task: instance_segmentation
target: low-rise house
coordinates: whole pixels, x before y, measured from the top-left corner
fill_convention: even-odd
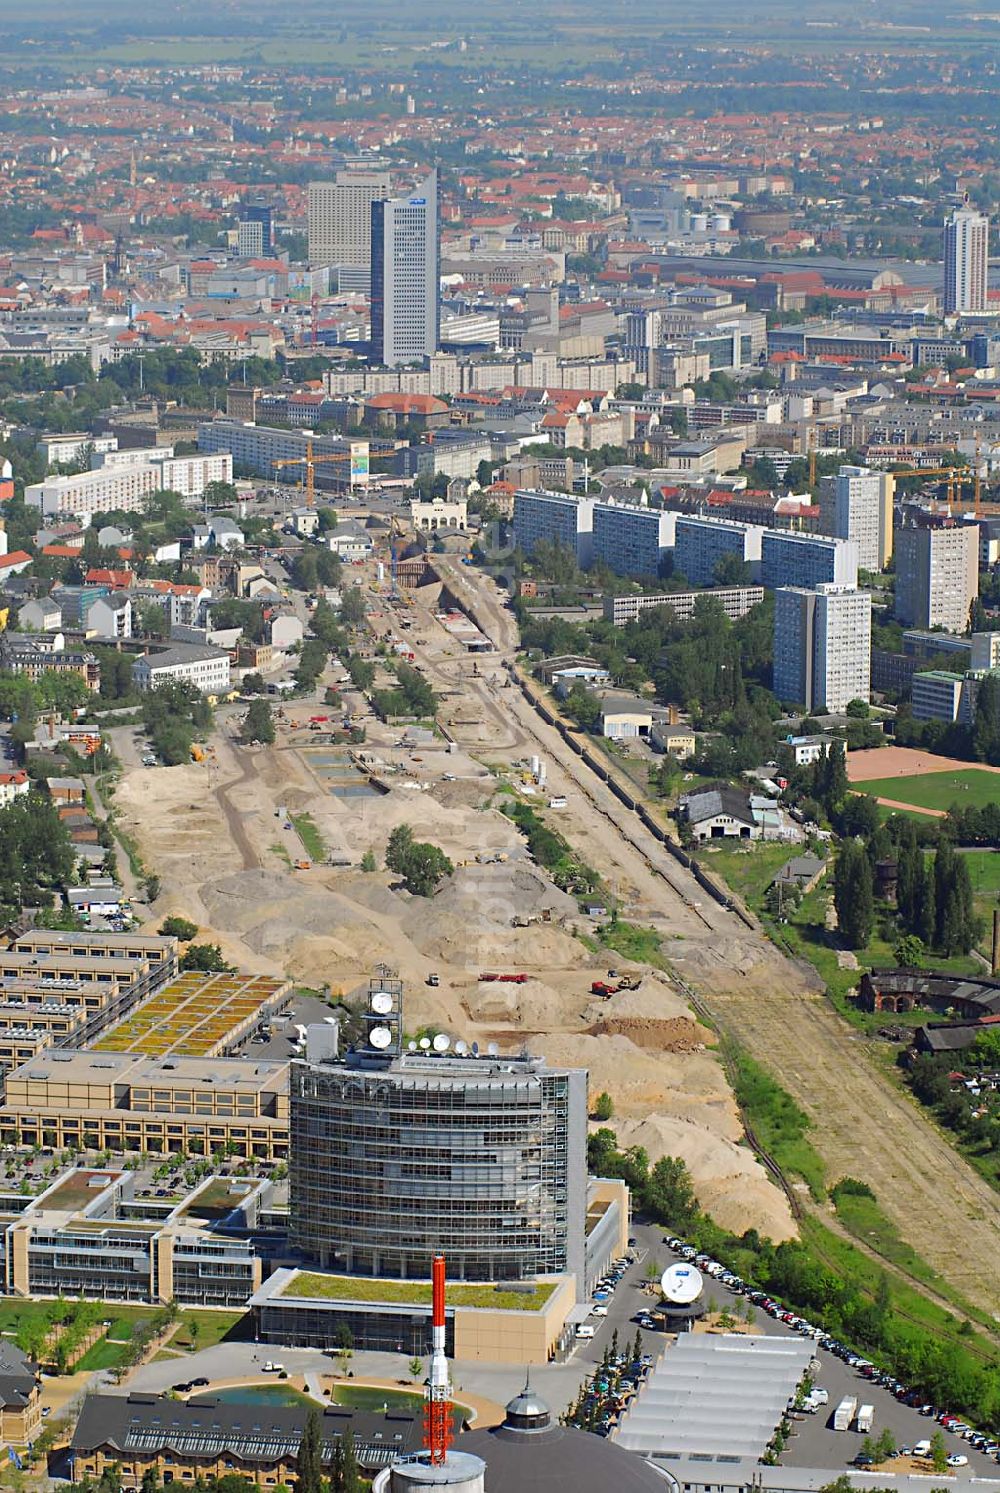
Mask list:
[[[22,1447],[37,1436],[42,1421],[40,1393],[41,1386],[36,1367],[15,1344],[6,1339],[0,1339],[0,1440]]]
[[[275,650],[284,651],[302,642],[304,634],[302,622],[294,613],[280,612],[270,618],[269,630],[271,645]]]
[[[659,721],[654,723],[650,733],[650,741],[653,747],[681,761],[686,760],[695,754],[697,747],[697,735],[690,727],[665,721]]]
[[[51,800],[57,804],[83,804],[85,799],[85,786],[83,780],[78,777],[70,776],[61,776],[57,777],[49,777],[45,783]]]
[[[10,771],[0,771],[0,808],[5,807],[14,801],[18,797],[25,795],[30,791],[30,781],[26,772],[22,769]]]
[[[62,615],[60,607],[50,597],[30,600],[18,611],[18,627],[25,632],[38,632],[49,633],[59,631],[62,626]]]
[[[117,591],[108,596],[102,597],[91,606],[88,616],[88,630],[97,638],[125,639],[133,637],[133,609],[131,596],[125,591]]]
[[[292,510],[288,518],[288,526],[292,532],[301,537],[312,537],[317,533],[319,526],[319,514],[315,508],[305,507],[299,507]]]
[[[775,877],[773,884],[785,890],[794,890],[804,895],[813,890],[818,885],[826,870],[826,861],[810,853],[793,857],[782,866]]]
[[[806,736],[788,736],[784,744],[791,753],[796,766],[808,766],[828,755],[834,743],[839,747],[844,744],[827,735],[808,735]]]
[[[325,539],[330,551],[346,563],[360,563],[370,558],[374,548],[371,537],[365,530],[353,524],[340,526],[326,533]]]
[[[167,649],[138,658],[132,666],[132,677],[137,688],[142,692],[157,688],[161,684],[170,680],[182,680],[192,684],[208,696],[217,696],[230,689],[230,654],[214,648],[194,645],[175,644]]]

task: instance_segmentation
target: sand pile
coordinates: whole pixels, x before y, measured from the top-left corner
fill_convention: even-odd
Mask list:
[[[480,1025],[495,1027],[511,1027],[522,1033],[548,1033],[566,1025],[568,1013],[571,1017],[572,1002],[542,980],[532,978],[522,985],[491,982],[480,983],[464,998],[463,1005],[470,1020]]]
[[[621,1147],[642,1146],[652,1163],[664,1156],[682,1157],[691,1172],[697,1200],[720,1226],[739,1234],[752,1227],[777,1242],[798,1237],[788,1201],[769,1180],[753,1153],[694,1120],[658,1113],[645,1120],[614,1120],[613,1125]]]
[[[598,997],[592,998],[585,1012],[588,1023],[625,1019],[654,1021],[681,1018],[693,1019],[686,997],[675,988],[668,977],[657,972],[645,971],[638,989],[621,991],[606,999]],[[629,966],[629,973],[639,972],[642,968]],[[624,966],[611,964],[622,973],[626,971]],[[603,978],[603,974],[595,973],[590,979]]]
[[[680,1053],[703,1050],[712,1034],[695,1022],[685,1017],[661,1020],[645,1018],[612,1018],[598,1023],[590,1028],[590,1034],[596,1037],[622,1035],[640,1047],[651,1051]]]

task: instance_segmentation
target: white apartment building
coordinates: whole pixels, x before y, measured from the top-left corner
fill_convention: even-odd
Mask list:
[[[42,518],[64,516],[76,518],[83,526],[88,527],[94,515],[113,511],[140,512],[144,510],[146,497],[162,487],[161,469],[157,467],[142,465],[115,469],[91,471],[72,476],[57,476],[26,487],[24,496],[26,504],[37,507]]]
[[[230,654],[218,649],[193,645],[176,644],[165,650],[138,658],[132,666],[133,681],[140,691],[145,692],[171,680],[182,680],[192,684],[207,696],[219,696],[230,689]]]
[[[775,599],[773,689],[781,702],[804,706],[807,711],[823,706],[833,713],[842,712],[853,699],[867,700],[870,693],[871,634],[871,595],[852,586],[823,583],[815,588],[787,587],[777,589]]]
[[[530,557],[539,542],[553,543],[571,552],[582,569],[590,564],[592,556],[594,499],[577,499],[571,495],[519,489],[514,498],[513,525],[515,545]]]
[[[763,586],[716,587],[705,590],[675,592],[659,594],[629,594],[603,597],[604,618],[619,627],[638,617],[642,612],[664,606],[670,607],[678,621],[691,620],[699,597],[709,596],[719,605],[730,620],[737,620],[764,600],[765,592]]]
[[[114,450],[96,452],[91,462],[92,469],[107,469],[146,464],[163,461],[174,457],[174,449],[173,445],[117,449],[117,441]]]
[[[895,618],[906,626],[928,629],[942,627],[951,632],[964,633],[969,625],[970,609],[979,587],[977,526],[946,523],[901,526],[896,535],[896,565]]]
[[[342,463],[320,463],[315,468],[317,486],[326,486],[333,477],[338,488],[365,486],[369,479],[369,441],[349,439],[339,435],[314,435],[308,430],[263,426],[226,417],[199,425],[197,440],[200,454],[227,453],[236,467],[270,479],[290,484],[303,479],[305,474],[304,460],[311,445],[314,456],[342,456]],[[283,460],[303,463],[296,467],[278,468],[275,463]]]
[[[696,586],[710,585],[715,577],[715,567],[723,556],[731,554],[750,565],[755,579],[759,570],[765,531],[761,526],[730,520],[678,515],[675,529],[674,568]]]
[[[102,456],[98,465],[101,470],[126,468],[131,466],[148,465],[157,468],[161,473],[160,487],[165,490],[176,491],[186,498],[198,499],[210,483],[219,482],[231,483],[233,476],[233,459],[230,452],[222,452],[175,458],[173,446],[119,450]]]
[[[835,480],[832,533],[837,537],[852,540],[857,544],[859,567],[869,571],[883,571],[891,558],[893,546],[893,502],[895,491],[895,480],[892,474],[854,466],[842,466]]]
[[[44,434],[39,437],[35,450],[46,459],[48,471],[54,467],[78,463],[89,451],[96,454],[114,452],[117,448],[118,442],[116,436],[100,435],[95,436],[84,433],[66,433],[62,434]]]
[[[369,269],[371,258],[371,206],[373,202],[388,199],[391,189],[390,171],[345,170],[338,173],[334,182],[312,182],[308,188],[308,251],[310,263],[322,265],[352,265]]]
[[[966,205],[955,210],[944,225],[944,310],[946,315],[986,311],[988,307],[988,258],[989,222],[986,216]]]

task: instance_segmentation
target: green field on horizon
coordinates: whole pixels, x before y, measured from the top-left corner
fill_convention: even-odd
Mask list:
[[[851,784],[853,791],[921,808],[946,812],[953,805],[981,808],[990,803],[1000,802],[1000,774],[980,768],[971,767],[922,775],[879,779]]]

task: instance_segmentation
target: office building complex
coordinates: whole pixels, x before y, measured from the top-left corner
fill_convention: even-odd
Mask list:
[[[751,566],[753,579],[757,579],[762,551],[761,547],[764,530],[758,525],[718,519],[678,515],[675,532],[674,568],[695,586],[709,586],[716,578],[716,567],[723,556],[732,555]]]
[[[985,311],[988,307],[988,251],[989,223],[986,216],[965,205],[953,212],[944,225],[944,308],[946,315]]]
[[[273,210],[269,204],[249,202],[243,205],[240,210],[237,234],[237,249],[241,258],[270,258],[274,251]]]
[[[581,1291],[585,1278],[587,1076],[584,1070],[551,1069],[539,1058],[461,1054],[456,1050],[409,1051],[402,1046],[401,983],[386,970],[369,982],[367,1041],[340,1057],[329,1029],[311,1028],[306,1060],[293,1062],[290,1089],[291,1117],[290,1207],[292,1243],[307,1257],[356,1275],[428,1278],[434,1254],[445,1251],[455,1280],[527,1281],[544,1274],[573,1273]]]
[[[763,533],[761,553],[760,581],[769,589],[781,587],[801,587],[810,588],[823,584],[833,584],[852,587],[857,584],[858,562],[857,543],[853,540],[770,530]]]
[[[925,629],[940,627],[955,633],[964,633],[969,625],[971,604],[978,594],[978,531],[975,525],[963,525],[927,514],[916,522],[901,526],[896,535],[896,567],[895,618],[904,625]]]
[[[859,567],[869,571],[882,571],[889,563],[893,547],[893,507],[895,480],[892,474],[853,466],[842,466],[835,480],[832,533],[836,536],[854,541],[857,546]]]
[[[371,201],[371,355],[373,363],[390,367],[430,358],[438,350],[440,334],[439,252],[437,170],[431,172],[411,197]]]
[[[343,170],[337,174],[334,182],[311,182],[308,189],[308,251],[310,263],[317,265],[355,266],[368,271],[371,260],[371,238],[372,204],[388,198],[391,188],[390,171]]]
[[[660,574],[663,563],[674,546],[676,514],[639,506],[595,503],[593,513],[592,560],[623,576],[637,577],[655,577]]]
[[[578,499],[571,495],[519,489],[515,496],[513,510],[513,529],[515,545],[527,556],[531,556],[539,542],[555,544],[571,553],[580,567],[585,568],[591,561],[593,550],[594,499]]]
[[[853,699],[867,700],[870,693],[871,595],[848,585],[824,584],[811,589],[799,587],[778,587],[775,598],[773,691],[783,703],[805,706],[807,711],[823,706],[832,713],[843,711]]]

